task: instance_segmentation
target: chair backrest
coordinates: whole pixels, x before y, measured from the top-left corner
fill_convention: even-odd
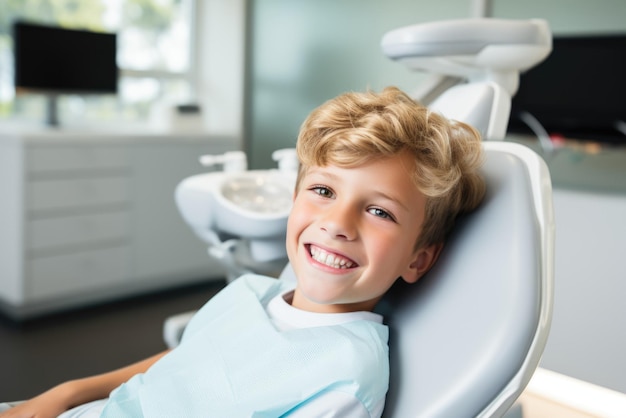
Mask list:
[[[480,208],[459,222],[434,268],[416,284],[406,285],[399,280],[379,305],[390,327],[390,347],[391,377],[384,417],[443,417],[500,416],[507,411],[521,393],[538,365],[548,334],[552,309],[554,225],[550,176],[543,160],[531,150],[518,144],[499,142],[485,142],[486,159],[483,171],[487,181],[487,194]],[[283,276],[291,274],[287,268]]]

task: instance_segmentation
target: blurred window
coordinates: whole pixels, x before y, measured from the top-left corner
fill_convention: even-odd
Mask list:
[[[59,102],[61,120],[72,119],[90,122],[121,120],[135,122],[149,120],[152,105],[160,101],[173,102],[183,102],[190,99],[194,90],[193,46],[194,36],[193,12],[197,0],[0,0],[0,120],[43,120],[45,112],[45,96],[37,94],[21,94],[16,96],[13,81],[12,23],[16,20],[25,20],[37,23],[57,25],[66,28],[118,33],[117,63],[120,71],[118,95],[61,95]]]

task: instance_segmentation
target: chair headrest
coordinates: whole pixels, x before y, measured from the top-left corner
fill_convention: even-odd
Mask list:
[[[385,411],[385,417],[432,416],[478,416],[516,375],[526,361],[540,322],[542,303],[542,238],[532,183],[538,178],[529,174],[529,163],[505,146],[506,150],[486,148],[485,176],[487,184],[487,193],[481,206],[473,213],[460,220],[434,268],[416,284],[408,285],[399,280],[380,303],[379,310],[386,316],[390,329],[391,381]],[[512,403],[517,396],[501,401]]]

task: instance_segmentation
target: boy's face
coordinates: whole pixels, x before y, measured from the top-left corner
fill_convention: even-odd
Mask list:
[[[415,243],[421,231],[425,213],[426,198],[418,191],[410,178],[414,163],[408,154],[403,153],[398,155],[353,168],[342,168],[335,166],[311,167],[303,174],[288,223],[286,245],[289,258],[298,279],[293,301],[293,307],[315,312],[348,312],[360,310],[372,310],[380,298],[399,276],[408,282],[415,282],[436,261],[440,245],[416,250]]]

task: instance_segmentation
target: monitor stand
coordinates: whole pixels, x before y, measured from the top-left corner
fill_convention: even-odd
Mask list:
[[[51,93],[46,95],[46,122],[45,120],[46,125],[53,127],[59,127],[58,110],[58,94]]]

